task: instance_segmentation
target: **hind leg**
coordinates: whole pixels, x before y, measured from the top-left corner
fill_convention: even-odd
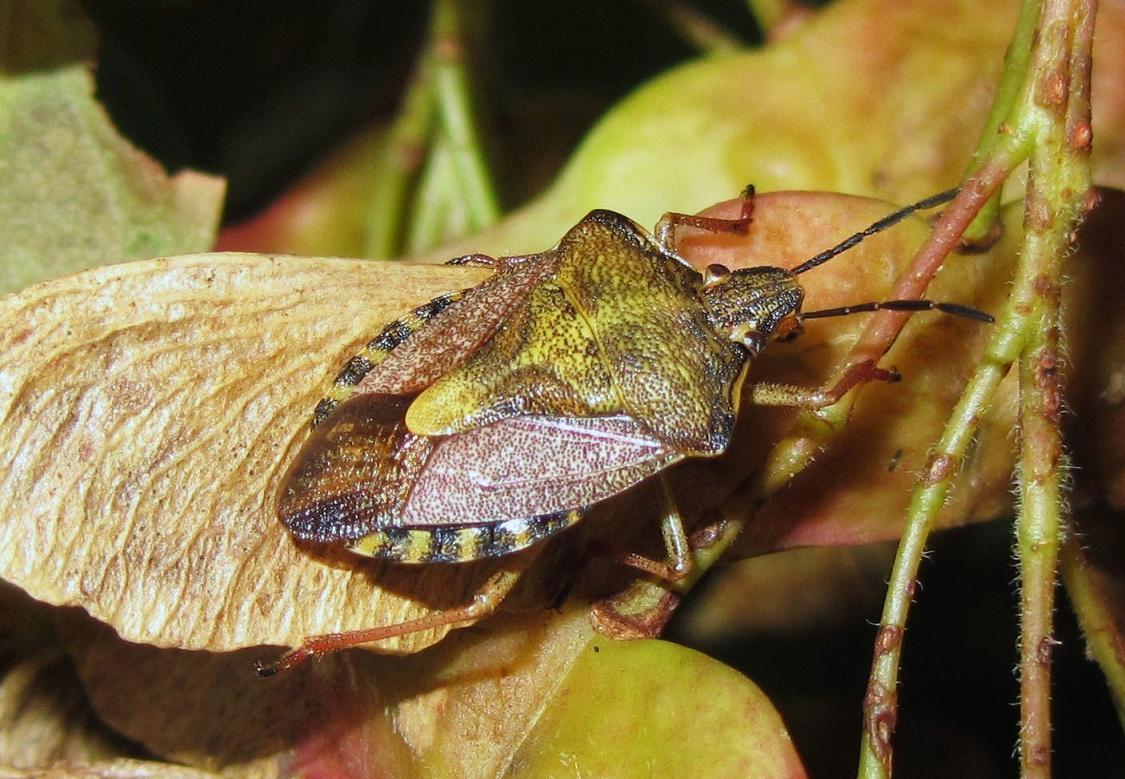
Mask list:
[[[448,625],[474,622],[492,613],[519,579],[520,573],[513,571],[501,571],[490,578],[468,604],[436,612],[425,617],[396,624],[340,633],[326,634],[307,638],[300,646],[288,651],[275,661],[269,663],[257,662],[254,667],[259,676],[266,677],[297,666],[312,658],[357,646]]]

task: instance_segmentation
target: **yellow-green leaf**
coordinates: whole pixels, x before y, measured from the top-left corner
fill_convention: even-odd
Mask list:
[[[513,758],[505,777],[583,776],[614,777],[687,776],[728,777],[805,777],[805,773],[780,717],[764,694],[743,675],[696,651],[657,640],[615,641],[598,637],[589,643],[566,675],[561,686]]]

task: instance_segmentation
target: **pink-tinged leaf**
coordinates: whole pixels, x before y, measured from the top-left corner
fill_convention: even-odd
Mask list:
[[[896,367],[903,379],[895,384],[875,383],[862,388],[848,426],[830,448],[759,509],[738,544],[741,555],[792,547],[853,544],[897,538],[912,488],[970,371],[979,360],[994,327],[939,314],[915,314],[882,365]],[[1083,246],[1067,267],[1072,280],[1064,292],[1073,370],[1067,382],[1078,411],[1105,405],[1097,396],[1120,368],[1120,307],[1111,302],[1125,294],[1125,278],[1113,271],[1120,253],[1119,198],[1108,197],[1083,228]],[[716,261],[737,268],[769,261],[793,266],[885,215],[890,206],[845,196],[807,193],[776,193],[759,196],[752,228],[747,236],[685,234],[683,254],[700,267]],[[961,483],[937,521],[943,527],[990,519],[1010,511],[1014,443],[1009,435],[1016,423],[1016,384],[1013,376],[1003,382],[963,468]],[[929,230],[924,220],[913,218],[801,277],[807,291],[807,310],[885,299],[897,273]],[[680,470],[684,493],[705,496],[706,505],[718,505],[757,468],[771,445],[789,428],[795,411],[744,404],[730,449],[718,469],[705,462],[687,462]],[[770,345],[753,363],[748,381],[769,381],[815,387],[828,380],[865,324],[864,315],[807,322],[804,334],[791,343]],[[1004,237],[986,253],[951,256],[928,293],[932,299],[957,301],[994,313],[1001,311],[1020,238],[1021,206],[1006,208]],[[1106,462],[1125,462],[1108,429],[1112,415],[1085,436],[1100,439]],[[733,200],[707,212],[719,216],[736,214],[740,204]]]
[[[409,526],[484,519],[514,519],[585,507],[619,493],[681,458],[655,438],[643,425],[626,416],[575,418],[525,416],[510,418],[442,440],[418,479],[406,507],[403,520]]]

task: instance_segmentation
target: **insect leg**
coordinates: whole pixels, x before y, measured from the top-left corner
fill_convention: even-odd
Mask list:
[[[290,650],[272,663],[257,662],[254,667],[259,677],[267,677],[294,667],[321,655],[364,644],[453,624],[474,622],[492,613],[519,579],[520,571],[500,571],[489,579],[470,602],[461,606],[436,612],[427,616],[397,624],[353,631],[308,637],[300,646]]]
[[[668,562],[659,562],[635,553],[609,550],[610,556],[617,562],[653,575],[668,581],[676,581],[688,575],[694,567],[694,561],[681,516],[665,478],[662,473],[658,478],[662,494],[662,508],[661,529],[668,555]]]
[[[768,383],[755,383],[750,386],[750,399],[755,405],[797,407],[816,409],[832,405],[837,402],[852,388],[858,385],[872,381],[897,382],[901,378],[897,371],[878,368],[873,362],[863,362],[850,367],[841,379],[830,388],[814,388]]]
[[[656,225],[654,232],[656,240],[665,251],[674,252],[675,244],[675,231],[678,226],[685,225],[713,232],[744,234],[748,232],[752,220],[754,188],[751,184],[741,193],[742,203],[740,216],[736,219],[726,219],[669,212],[664,214]]]

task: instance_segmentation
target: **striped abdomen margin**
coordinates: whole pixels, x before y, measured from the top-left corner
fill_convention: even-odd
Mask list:
[[[571,526],[582,518],[577,510],[527,518],[516,519],[490,524],[425,528],[389,528],[375,531],[348,546],[357,553],[404,563],[440,563],[463,562],[507,555],[530,546]]]
[[[356,387],[368,373],[411,335],[421,329],[429,321],[450,305],[463,298],[465,292],[453,292],[433,299],[391,322],[357,354],[348,361],[336,377],[332,387],[327,394],[315,407],[312,426],[315,427],[324,420],[333,409],[353,394]]]

